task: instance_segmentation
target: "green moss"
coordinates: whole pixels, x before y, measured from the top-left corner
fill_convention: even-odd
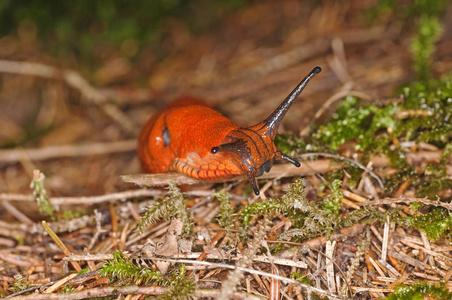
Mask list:
[[[251,219],[256,215],[268,215],[276,213],[283,213],[294,206],[292,206],[293,201],[287,201],[276,199],[270,199],[264,202],[256,202],[252,204],[247,205],[242,211],[240,215],[241,221],[242,219],[243,228],[247,228],[249,225]]]
[[[172,272],[168,278],[164,278],[162,274],[158,271],[154,271],[134,264],[124,257],[122,253],[117,251],[113,254],[113,258],[105,263],[100,272],[101,276],[114,280],[121,280],[130,281],[134,283],[139,282],[143,284],[155,284],[169,287],[169,292],[159,297],[162,299],[187,299],[194,294],[196,287],[194,280],[186,275],[186,269],[184,265],[181,265],[179,269]]]
[[[341,189],[342,185],[342,181],[340,180],[334,180],[330,186],[332,193],[330,197],[325,200],[323,208],[324,208],[326,214],[339,215],[339,212],[341,208],[341,200],[343,197],[342,191]]]
[[[303,147],[295,147],[294,142],[295,139],[290,135],[276,135],[274,142],[278,149],[282,152],[287,155],[290,155],[291,151],[293,151],[294,148],[305,148]]]
[[[290,277],[302,283],[313,286],[313,282],[306,276],[306,274],[295,273],[291,273]]]
[[[356,150],[371,150],[372,153],[386,145],[389,141],[388,134],[383,135],[383,138],[377,136],[377,133],[385,133],[385,130],[397,128],[399,121],[394,117],[398,108],[397,103],[392,103],[384,107],[379,107],[372,105],[359,106],[359,99],[354,97],[346,97],[340,104],[336,112],[328,123],[320,126],[313,132],[312,136],[326,144],[334,150],[339,148],[343,144],[348,141],[356,141]]]
[[[257,202],[246,206],[242,211],[239,216],[242,224],[241,228],[245,235],[251,219],[257,215],[265,215],[270,216],[275,213],[280,213],[292,218],[302,220],[309,212],[313,212],[315,209],[313,204],[306,200],[306,191],[302,180],[298,178],[284,196],[280,199],[268,199],[264,202]]]
[[[85,268],[83,269],[76,274],[80,275],[84,274],[88,272],[89,272],[89,268]]]
[[[19,273],[13,276],[15,280],[9,290],[14,293],[17,292],[30,288],[31,286],[26,278],[23,277],[22,274]]]
[[[446,164],[444,159],[437,164],[431,164],[426,167],[423,173],[419,174],[412,166],[408,164],[404,153],[399,148],[398,153],[390,150],[382,152],[390,159],[392,165],[398,169],[398,172],[394,174],[389,178],[386,181],[385,191],[386,195],[392,195],[402,183],[409,179],[411,181],[410,185],[416,188],[416,195],[419,197],[436,197],[437,193],[447,189],[452,188],[452,181],[447,174]]]
[[[76,210],[72,210],[68,209],[63,211],[62,212],[62,217],[60,217],[64,220],[70,220],[72,219],[81,217],[89,214],[92,212],[86,209]]]
[[[397,103],[390,103],[390,104],[374,110],[374,114],[372,117],[369,128],[365,130],[363,138],[358,143],[357,149],[364,149],[369,150],[374,146],[382,146],[386,144],[391,136],[387,131],[395,129],[399,124],[399,120],[395,119],[395,115],[397,111],[398,105]],[[376,140],[377,133],[381,132],[382,129],[385,134],[382,138]],[[376,106],[370,105],[371,107],[376,108]],[[379,143],[374,143],[376,141]]]
[[[300,153],[319,152],[331,152],[331,149],[324,143],[320,140],[311,136],[305,136],[301,138],[291,135],[277,135],[275,138],[275,145],[285,154],[291,156],[295,150]]]
[[[44,186],[44,181],[45,177],[43,173],[37,170],[35,170],[32,181],[30,186],[33,190],[33,195],[38,205],[40,213],[45,214],[43,215],[53,216],[55,210],[53,206],[50,202],[46,190]]]
[[[59,294],[69,294],[73,292],[74,291],[74,287],[69,285],[63,285],[65,286],[61,287],[61,292],[60,290]]]
[[[346,97],[339,105],[336,112],[328,123],[319,127],[313,134],[313,137],[320,140],[333,149],[337,149],[341,145],[347,141],[352,140],[358,141],[364,139],[367,130],[371,124],[372,117],[378,109],[375,105],[370,105],[359,108],[358,106],[359,100],[354,97]]]
[[[348,172],[347,173],[350,177],[349,176],[348,188],[352,189],[356,188],[358,184],[362,178],[362,174],[363,170],[359,168],[351,166],[340,171],[343,171],[340,173],[339,174],[340,177],[336,178],[342,181],[344,172]]]
[[[218,216],[218,224],[224,228],[232,228],[233,226],[234,219],[233,218],[233,209],[231,205],[231,200],[229,194],[223,189],[213,195],[221,202],[219,215]]]
[[[403,183],[409,179],[412,180],[411,183],[413,186],[413,180],[417,182],[417,179],[423,180],[421,178],[412,167],[408,166],[408,167],[401,169],[399,169],[397,173],[393,174],[391,177],[386,180],[385,185],[385,189],[384,193],[386,196],[390,196],[394,194],[400,186]]]
[[[359,223],[369,224],[373,222],[379,221],[380,222],[384,222],[387,216],[393,216],[397,214],[398,208],[394,209],[391,209],[386,212],[382,212],[375,208],[371,207],[364,207],[358,210],[354,210],[343,216],[341,216],[340,220],[337,226],[339,228],[349,227]]]
[[[408,140],[431,143],[439,147],[443,147],[450,141],[452,136],[450,132],[452,126],[450,121],[452,112],[452,77],[447,77],[441,80],[424,83],[415,82],[403,89],[405,100],[400,110],[411,113],[408,117],[401,122],[395,133],[397,136],[404,137]]]
[[[186,271],[185,265],[181,265],[180,269],[176,272],[171,275],[170,284],[171,290],[166,294],[165,294],[158,298],[164,300],[179,299],[191,299],[195,292],[196,288],[195,282],[192,278],[185,275]]]
[[[124,257],[122,253],[118,251],[113,253],[113,258],[105,263],[100,272],[101,276],[108,278],[112,280],[128,280],[134,282],[140,281],[144,284],[151,283],[169,287],[170,283],[167,279],[163,278],[162,274],[158,271],[154,271],[134,264]]]
[[[341,204],[340,200],[342,197],[340,181],[336,181],[331,186],[331,191],[330,195],[326,195],[324,201],[307,201],[305,195],[306,191],[302,179],[298,179],[281,199],[268,199],[264,202],[254,203],[246,206],[240,214],[242,234],[244,236],[252,218],[262,215],[269,217],[276,212],[278,212],[291,219],[293,224],[292,229],[284,232],[277,239],[285,240],[290,237],[295,237],[294,241],[312,237],[318,235],[325,235],[328,237],[334,232],[342,228],[354,225],[360,222],[384,221],[387,214],[395,214],[395,210],[384,213],[380,212],[372,207],[365,207],[359,210],[353,211],[345,215],[339,215]]]
[[[452,212],[446,209],[439,207],[435,207],[437,208],[433,208],[431,212],[423,214],[419,216],[412,216],[402,217],[398,216],[393,219],[399,224],[406,227],[413,228],[424,231],[426,235],[430,241],[434,242],[438,240],[443,237],[451,238],[452,229]]]
[[[322,210],[322,205],[321,203],[317,205],[311,204],[307,209],[306,207],[307,212],[301,213],[298,211],[289,212],[288,214],[294,223],[293,229],[283,232],[278,238],[285,241],[288,237],[293,237],[292,241],[297,241],[319,235],[324,235],[328,238],[330,238],[331,234],[345,227],[349,227],[359,223],[368,223],[378,221],[384,222],[386,214],[393,215],[396,210],[390,210],[385,213],[379,211],[372,207],[364,207],[358,210],[354,210],[347,214],[343,215],[333,215],[328,211]]]
[[[145,212],[141,219],[140,223],[137,228],[137,231],[141,233],[145,230],[148,225],[153,223],[162,218],[166,220],[173,218],[180,218],[183,223],[183,234],[186,235],[190,233],[192,229],[192,224],[191,219],[187,211],[186,202],[185,198],[176,184],[173,181],[169,183],[168,192],[164,199],[153,204],[148,205],[145,210]]]
[[[397,169],[397,173],[386,179],[386,187],[385,194],[390,195],[405,181],[410,178],[412,185],[418,188],[419,196],[432,196],[439,191],[450,188],[452,184],[446,173],[445,164],[452,152],[452,122],[452,75],[439,80],[424,82],[414,82],[401,89],[403,100],[394,102],[381,107],[374,104],[366,105],[360,105],[358,98],[347,97],[340,105],[330,121],[313,129],[310,137],[321,142],[335,150],[346,142],[355,141],[356,149],[363,153],[361,163],[365,165],[374,155],[383,154],[389,158],[391,165]],[[407,161],[405,150],[398,145],[392,144],[395,139],[402,141],[411,141],[415,143],[428,142],[440,148],[447,148],[440,164],[433,164],[427,168],[426,174],[418,174]],[[340,173],[335,174],[340,176],[333,179],[341,179]],[[295,141],[288,145],[298,145]],[[296,149],[303,152],[305,149]]]
[[[414,62],[414,70],[417,72],[419,80],[425,81],[430,78],[430,67],[432,59],[432,56],[435,50],[434,44],[439,38],[442,32],[442,28],[437,17],[424,15],[420,18],[417,35],[413,39],[411,43],[411,51],[413,56]]]
[[[447,174],[446,165],[431,164],[433,165],[428,165],[425,169],[423,178],[418,177],[416,182],[415,182],[417,190],[417,196],[420,197],[434,196],[440,191],[452,188],[452,181]]]
[[[394,293],[390,295],[385,299],[390,300],[420,300],[427,299],[424,297],[430,297],[433,299],[441,300],[445,300],[452,299],[452,293],[448,289],[444,282],[442,282],[438,285],[430,284],[426,282],[416,282],[408,286],[406,285],[401,285],[396,288]]]

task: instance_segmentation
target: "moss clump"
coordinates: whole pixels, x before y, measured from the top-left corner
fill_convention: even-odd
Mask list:
[[[416,82],[402,89],[405,100],[400,108],[399,118],[402,119],[397,127],[396,136],[403,137],[407,140],[411,141],[426,142],[431,143],[439,147],[443,147],[451,141],[452,135],[450,131],[452,128],[451,122],[452,106],[452,76],[438,81],[431,81],[427,83]]]
[[[60,294],[71,294],[74,290],[75,288],[72,286],[68,285],[64,285],[61,289]]]
[[[324,209],[326,214],[331,214],[336,216],[339,215],[339,211],[341,207],[341,200],[343,196],[341,189],[342,182],[339,180],[334,180],[330,186],[332,192],[331,197],[327,199],[324,203]]]
[[[302,138],[298,138],[292,135],[277,135],[275,139],[275,144],[285,155],[293,156],[295,151],[301,153],[324,152],[332,152],[330,148],[324,143],[320,140],[312,137],[313,136],[306,136]]]
[[[313,282],[305,275],[307,274],[293,273],[289,276],[292,278],[302,283],[313,286]]]
[[[31,286],[26,278],[24,278],[22,274],[19,273],[15,275],[14,276],[15,281],[13,282],[11,288],[10,286],[10,291],[14,293],[17,292],[30,288]]]
[[[44,185],[44,181],[45,177],[43,173],[38,170],[34,170],[33,178],[30,186],[33,190],[33,195],[38,204],[39,209],[40,213],[50,216],[53,216],[55,210],[52,204],[51,204]]]
[[[339,215],[341,204],[340,199],[342,198],[340,190],[340,181],[335,181],[331,188],[331,194],[326,196],[324,201],[315,202],[306,200],[305,196],[306,192],[302,179],[298,179],[281,199],[269,199],[264,202],[254,203],[246,206],[240,215],[242,224],[241,229],[245,231],[249,227],[251,219],[262,214],[269,216],[277,212],[291,219],[293,223],[293,229],[286,231],[279,236],[278,239],[285,240],[290,237],[296,237],[293,241],[308,238],[317,235],[325,235],[328,237],[335,231],[345,227],[351,226],[359,222],[374,221],[384,221],[386,214],[378,211],[371,207],[366,207],[362,209],[354,211],[346,215]]]
[[[354,140],[359,142],[363,141],[368,145],[367,136],[372,136],[374,132],[370,132],[372,125],[372,118],[379,109],[374,105],[369,105],[361,107],[358,107],[359,100],[355,97],[346,97],[340,104],[332,117],[328,123],[319,127],[313,134],[313,138],[320,140],[334,150],[347,141]]]
[[[135,282],[142,282],[143,284],[150,283],[156,284],[164,286],[169,286],[170,284],[162,275],[159,271],[155,271],[142,267],[137,266],[124,257],[122,253],[118,251],[113,253],[113,258],[105,263],[100,273],[102,276],[114,280],[129,280]]]
[[[452,181],[447,174],[446,165],[438,165],[428,165],[424,171],[424,177],[420,180],[418,177],[418,185],[416,186],[417,190],[417,195],[420,197],[434,196],[437,192],[452,188]]]
[[[229,194],[223,189],[213,195],[221,202],[220,208],[220,212],[218,216],[218,224],[224,228],[232,228],[233,224],[233,209],[231,205],[230,200],[231,200]]]
[[[441,300],[445,300],[452,299],[452,293],[448,289],[446,285],[442,281],[439,285],[430,284],[426,282],[416,282],[408,286],[404,285],[398,286],[393,294],[390,295],[385,299],[390,300],[418,300],[427,299],[424,297],[430,297],[433,299]]]
[[[134,264],[124,257],[121,252],[118,251],[113,254],[113,258],[105,263],[100,273],[104,277],[114,280],[120,280],[131,281],[134,283],[146,284],[150,283],[169,287],[168,293],[161,296],[160,299],[186,299],[194,294],[196,287],[192,278],[185,276],[186,270],[184,264],[170,275],[169,278],[164,278],[162,274],[158,271],[154,271]]]
[[[171,218],[180,218],[183,223],[183,234],[187,234],[191,231],[192,227],[192,223],[189,216],[186,205],[185,206],[186,201],[183,195],[180,190],[174,182],[170,182],[168,189],[169,190],[166,196],[163,200],[147,206],[146,210],[137,229],[137,231],[141,233],[145,230],[148,225],[153,223],[162,218],[168,220]]]
[[[73,219],[82,217],[89,214],[91,212],[87,209],[73,210],[68,209],[61,212],[62,214],[60,218],[63,220],[71,220]]]
[[[171,289],[168,293],[161,296],[160,299],[164,300],[179,299],[191,299],[195,292],[196,288],[195,282],[192,278],[185,275],[186,271],[185,265],[181,265],[180,269],[176,272],[171,275],[170,284]]]
[[[348,141],[356,141],[355,149],[363,153],[361,163],[366,164],[371,157],[378,154],[383,154],[389,158],[391,165],[398,169],[398,173],[387,179],[386,195],[390,195],[403,182],[410,178],[412,185],[417,187],[420,196],[429,196],[436,192],[452,187],[452,181],[448,179],[446,172],[445,165],[452,151],[452,121],[452,75],[441,80],[424,82],[415,82],[401,89],[403,100],[398,100],[385,106],[379,106],[374,104],[366,105],[360,105],[359,99],[351,97],[344,99],[329,122],[314,129],[310,137],[317,140],[335,150]],[[429,166],[424,174],[418,174],[407,161],[404,148],[393,141],[409,141],[415,144],[423,142],[429,143],[446,150],[440,163]],[[297,141],[291,143],[297,146]]]
[[[414,62],[413,68],[417,72],[419,80],[423,80],[424,81],[430,79],[430,67],[432,60],[432,56],[435,50],[435,43],[439,38],[442,32],[441,26],[437,17],[423,15],[420,19],[418,27],[418,31],[417,35],[413,39],[411,43],[411,51],[413,56]]]
[[[242,211],[239,216],[242,224],[241,228],[245,230],[249,227],[251,219],[257,215],[269,215],[277,213],[281,213],[290,216],[292,212],[296,211],[301,212],[306,212],[313,209],[309,201],[306,200],[306,191],[302,180],[298,179],[281,199],[269,199],[263,202],[257,202],[246,206]]]
[[[452,229],[452,212],[446,209],[440,207],[436,207],[430,212],[419,216],[397,217],[394,220],[399,224],[403,226],[413,228],[424,231],[428,238],[433,242],[439,240],[442,236],[451,237]]]

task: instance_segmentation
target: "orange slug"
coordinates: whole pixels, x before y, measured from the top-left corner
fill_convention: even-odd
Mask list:
[[[300,163],[294,159],[285,155],[273,144],[279,125],[290,107],[305,87],[312,77],[321,72],[321,67],[315,67],[296,87],[278,107],[274,112],[263,121],[251,127],[241,127],[215,110],[208,107],[204,101],[196,98],[187,97],[179,98],[149,120],[141,131],[138,144],[138,156],[144,172],[155,173],[171,171],[176,171],[200,180],[214,180],[231,178],[240,175],[246,175],[256,195],[260,194],[255,178],[270,170],[275,159],[287,160],[299,168]]]

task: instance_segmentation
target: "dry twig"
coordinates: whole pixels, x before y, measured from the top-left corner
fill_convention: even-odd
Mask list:
[[[0,150],[0,161],[9,163],[18,162],[24,159],[35,161],[60,158],[69,157],[75,157],[97,155],[102,155],[121,152],[128,152],[135,151],[136,147],[136,140],[127,140],[123,141],[106,143],[96,143],[81,145],[74,145],[52,146],[42,148],[30,149]]]
[[[130,119],[113,104],[108,102],[108,99],[99,91],[90,85],[88,81],[83,78],[78,72],[71,70],[63,70],[50,66],[38,63],[0,60],[0,72],[5,73],[28,75],[54,79],[58,79],[62,78],[68,85],[80,91],[84,97],[92,101],[101,108],[102,108],[104,112],[117,122],[129,133],[136,134],[137,127],[135,125]]]

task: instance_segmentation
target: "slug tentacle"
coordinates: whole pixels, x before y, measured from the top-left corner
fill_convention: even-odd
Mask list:
[[[256,194],[254,195],[259,195],[260,193],[259,188],[257,184],[257,182],[254,176],[248,175],[248,180],[251,185],[253,189],[253,192]]]
[[[280,155],[277,157],[280,158],[289,162],[293,164],[297,167],[300,167],[301,165],[298,161],[280,152]]]
[[[275,138],[276,134],[281,122],[289,109],[292,105],[294,101],[300,94],[304,89],[308,83],[313,77],[321,72],[321,68],[317,66],[295,87],[295,88],[278,107],[275,111],[262,122],[254,126],[261,127],[260,132],[265,135],[269,135],[273,139]]]

